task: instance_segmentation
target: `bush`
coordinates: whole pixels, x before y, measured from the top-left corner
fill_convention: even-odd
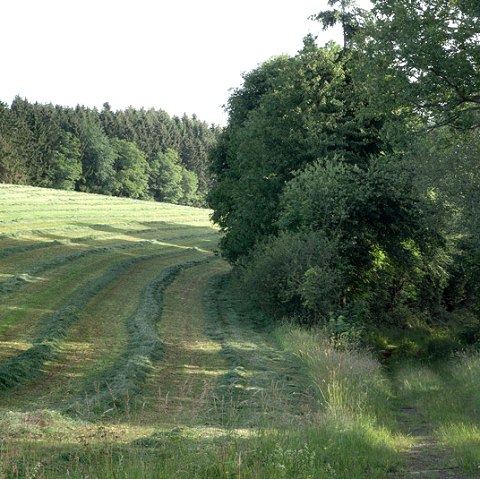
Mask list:
[[[294,314],[307,315],[316,320],[327,317],[329,312],[338,308],[342,291],[342,278],[334,243],[330,242],[319,232],[293,233],[283,233],[276,237],[257,247],[246,263],[243,278],[253,300],[263,308],[269,312],[280,316]]]

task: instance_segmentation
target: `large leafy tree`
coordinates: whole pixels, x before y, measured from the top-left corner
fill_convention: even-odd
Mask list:
[[[226,234],[222,240],[222,250],[228,259],[235,261],[249,254],[259,240],[277,232],[278,207],[279,197],[286,182],[293,178],[294,172],[319,158],[327,158],[335,154],[341,154],[347,163],[360,164],[368,162],[369,155],[378,153],[382,146],[378,140],[376,119],[358,115],[361,104],[355,100],[355,89],[350,79],[345,57],[339,47],[318,48],[311,37],[307,37],[303,50],[293,57],[280,57],[272,59],[246,75],[243,87],[234,92],[229,102],[229,122],[212,157],[217,183],[210,197],[210,204],[214,209],[213,219],[222,227]]]
[[[111,142],[115,157],[114,168],[116,173],[115,178],[115,187],[113,193],[114,195],[123,196],[134,198],[146,198],[148,191],[148,178],[149,166],[143,153],[134,143],[114,138]]]
[[[311,19],[319,21],[321,23],[324,30],[333,27],[338,24],[341,26],[343,34],[343,47],[346,52],[351,46],[355,36],[360,27],[362,18],[365,12],[365,10],[358,8],[355,0],[328,0],[328,6],[332,8],[320,12],[310,17]]]
[[[364,85],[363,93],[371,100],[369,107],[389,120],[384,133],[395,139],[405,153],[404,157],[416,172],[414,183],[421,195],[437,198],[436,222],[445,221],[444,235],[449,245],[449,283],[444,293],[443,301],[450,308],[460,305],[478,303],[478,252],[479,227],[473,205],[478,204],[478,140],[480,124],[480,3],[475,0],[374,0],[374,6],[365,23],[365,27],[356,38],[356,48],[361,59],[355,66],[357,80]]]
[[[402,120],[406,118],[421,128],[444,125],[468,128],[479,124],[479,116],[474,113],[480,109],[480,3],[475,0],[374,0],[374,7],[369,15],[361,36],[357,37],[357,46],[362,52],[362,62],[357,65],[362,79],[368,86],[368,93],[377,111],[389,112]]]

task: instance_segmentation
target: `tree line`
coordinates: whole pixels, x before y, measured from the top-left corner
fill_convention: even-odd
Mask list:
[[[415,319],[440,323],[450,314],[477,315],[480,311],[480,222],[477,210],[480,200],[480,3],[474,0],[373,0],[372,11],[360,10],[351,0],[329,0],[330,9],[313,16],[326,28],[340,22],[345,36],[342,47],[332,43],[319,47],[312,36],[307,36],[299,54],[272,58],[244,75],[244,84],[233,92],[228,103],[229,120],[211,156],[216,183],[209,197],[214,219],[223,230],[222,254],[236,266],[251,296],[267,311],[281,317],[293,315],[305,322],[327,321],[341,317],[354,324],[372,321],[404,326]]]
[[[194,116],[172,117],[162,110],[129,108],[114,112],[106,102],[101,111],[80,106],[72,108],[49,104],[32,103],[17,96],[10,106],[0,102],[0,182],[21,184],[161,201],[191,205],[203,205],[212,180],[208,165],[207,152],[215,142],[220,128],[201,121]]]

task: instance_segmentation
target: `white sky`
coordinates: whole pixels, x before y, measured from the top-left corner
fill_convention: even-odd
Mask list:
[[[327,8],[325,0],[211,0],[0,0],[0,36],[1,52],[0,101],[10,103],[17,94],[32,102],[51,103],[72,106],[79,104],[100,108],[107,100],[115,110],[130,106],[162,109],[171,115],[196,114],[200,120],[223,125],[225,118],[222,107],[229,95],[229,89],[241,85],[241,73],[252,69],[272,56],[283,53],[295,54],[302,46],[302,39],[309,32],[319,36],[319,45],[330,39],[340,40],[339,32],[320,32],[320,24],[308,20],[308,16]]]

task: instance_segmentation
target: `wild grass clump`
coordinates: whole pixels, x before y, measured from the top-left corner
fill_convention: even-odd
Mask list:
[[[454,455],[460,466],[469,471],[479,471],[480,465],[480,352],[460,354],[456,361],[452,362],[446,369],[444,376],[444,386],[440,392],[438,401],[429,403],[431,415],[437,426],[437,434],[440,440],[454,451]]]
[[[305,363],[314,384],[323,409],[330,415],[343,416],[380,418],[390,421],[391,417],[390,408],[391,393],[388,380],[385,375],[380,364],[369,352],[356,350],[352,347],[336,348],[334,343],[326,337],[322,331],[307,330],[295,327],[288,327],[283,334],[287,346]]]

